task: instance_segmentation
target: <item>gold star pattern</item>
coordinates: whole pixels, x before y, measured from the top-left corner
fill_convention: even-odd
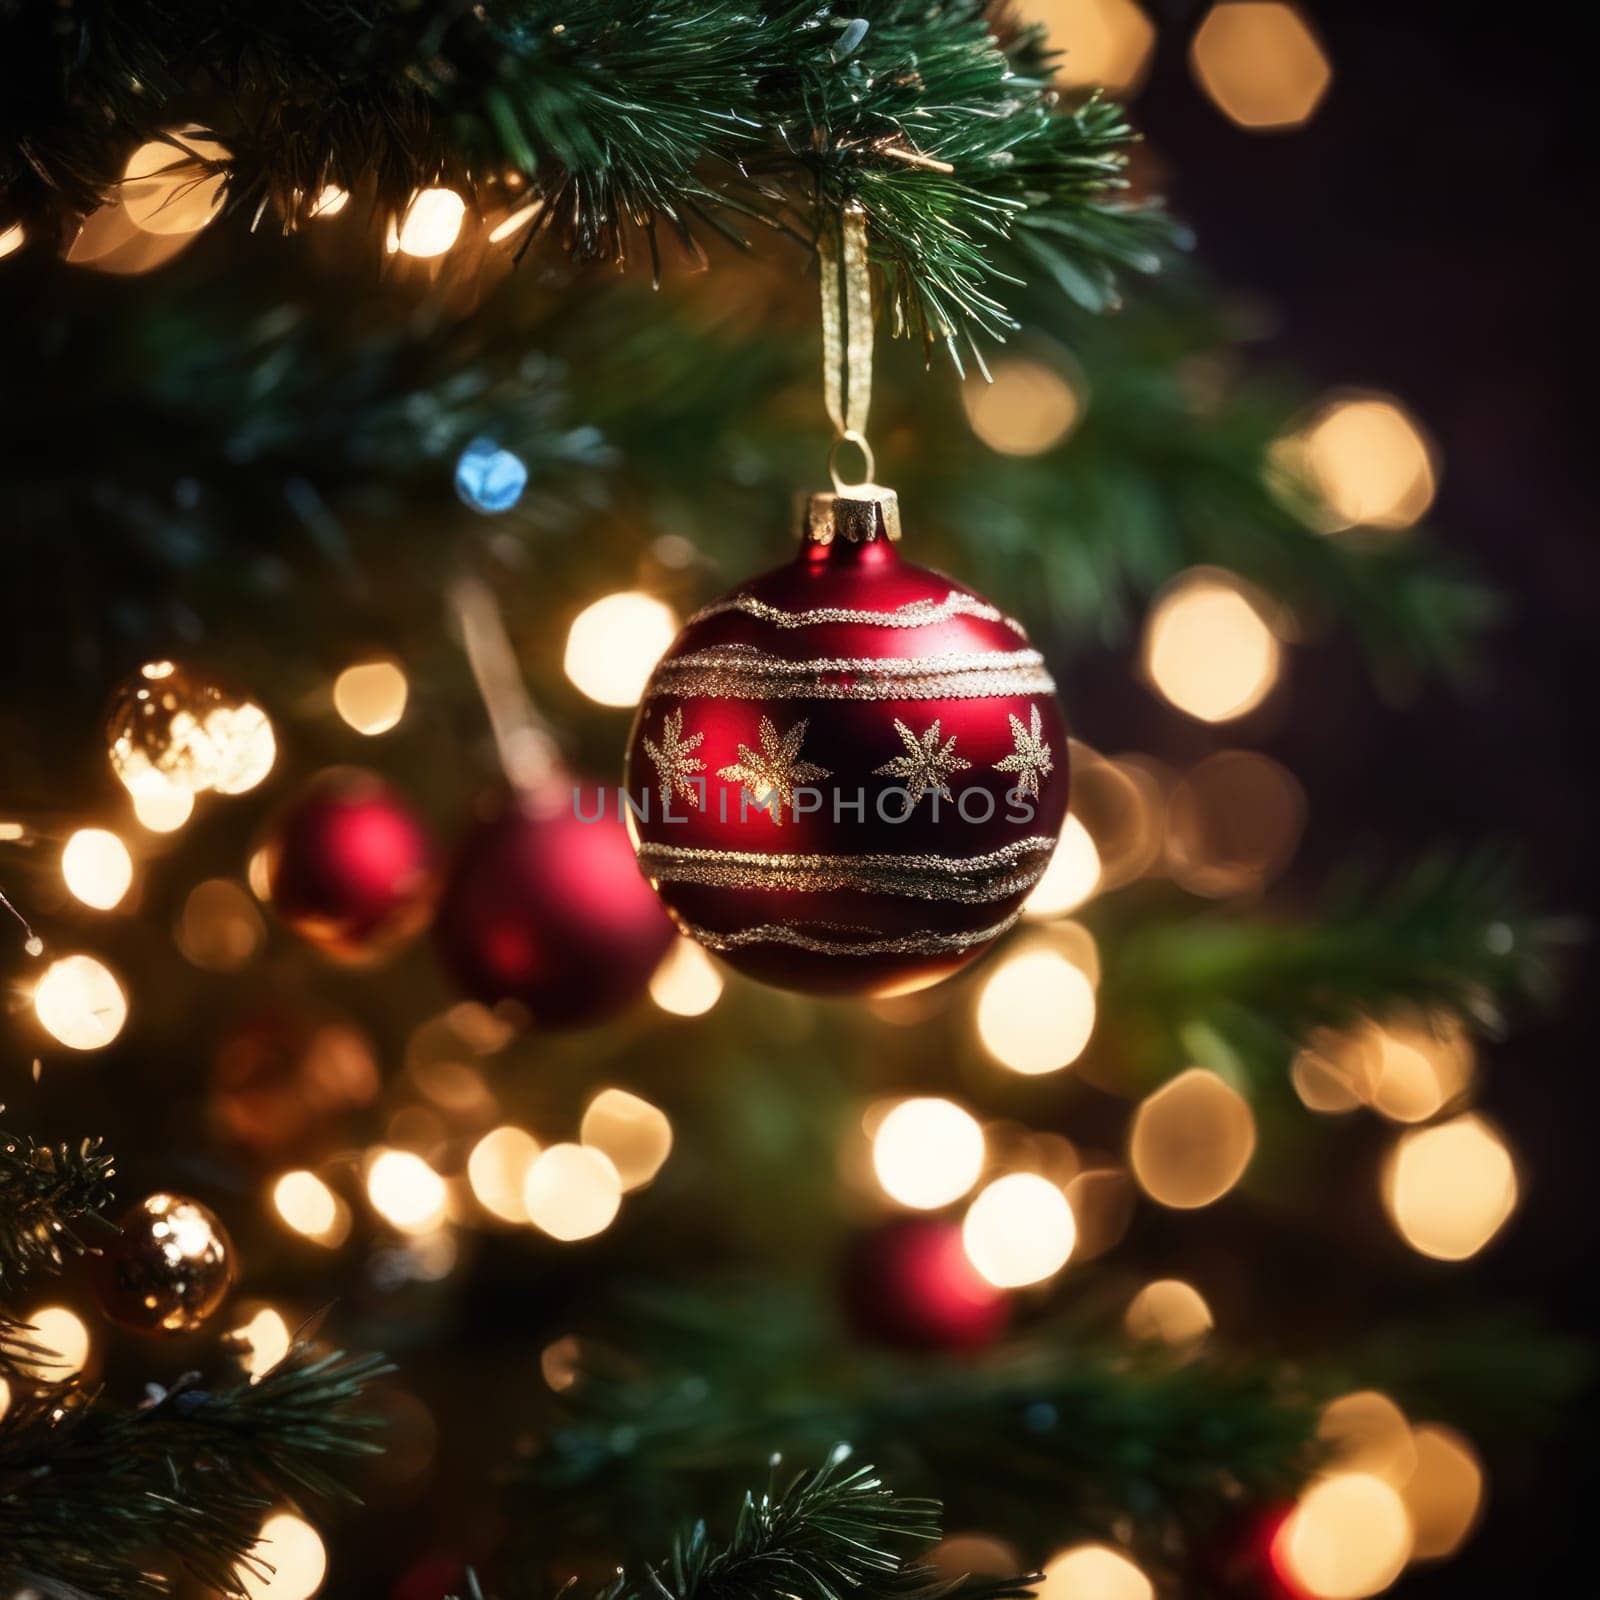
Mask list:
[[[1043,739],[1040,711],[1036,705],[1031,708],[1030,727],[1026,727],[1015,714],[1008,715],[1015,747],[1014,752],[994,764],[995,770],[1017,775],[1015,790],[1020,796],[1037,798],[1040,793],[1042,778],[1053,770],[1053,761],[1049,750]]]
[[[792,807],[796,789],[832,776],[827,769],[799,758],[809,719],[802,719],[780,737],[770,717],[762,716],[758,728],[761,750],[757,752],[741,742],[738,747],[738,761],[718,770],[719,778],[740,784],[761,807],[768,808],[774,796],[779,803],[772,811],[774,821],[781,825],[783,809]]]
[[[908,791],[913,795],[912,806],[930,790],[945,800],[952,798],[948,783],[949,775],[972,766],[969,761],[955,754],[956,735],[940,744],[941,721],[937,718],[920,738],[904,723],[897,718],[894,725],[907,751],[874,769],[875,774],[902,778]]]
[[[686,740],[682,738],[683,715],[681,707],[674,710],[663,719],[661,741],[659,746],[646,735],[643,742],[646,753],[654,765],[663,798],[669,803],[674,794],[682,795],[697,810],[701,804],[701,794],[691,781],[691,775],[704,771],[705,762],[693,754],[704,739],[704,733],[699,731]]]

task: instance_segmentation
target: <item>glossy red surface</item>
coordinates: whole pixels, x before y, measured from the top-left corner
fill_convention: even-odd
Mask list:
[[[434,849],[426,828],[397,790],[372,773],[337,768],[320,775],[277,817],[267,844],[267,880],[272,908],[293,931],[335,959],[359,963],[390,953],[426,923],[438,891]]]
[[[893,544],[804,545],[797,559],[740,587],[741,610],[721,601],[690,621],[664,660],[641,705],[630,744],[626,788],[648,812],[635,821],[640,841],[653,846],[780,855],[893,856],[923,883],[888,894],[876,888],[753,887],[658,880],[658,891],[682,924],[721,937],[779,924],[818,935],[831,946],[889,940],[920,948],[883,953],[822,953],[767,938],[720,950],[732,964],[775,985],[819,992],[898,993],[936,982],[972,960],[988,941],[948,947],[1007,921],[1027,890],[973,904],[940,895],[942,870],[925,858],[981,856],[1060,831],[1069,798],[1066,729],[1055,695],[1046,688],[1016,693],[996,677],[981,694],[940,693],[894,698],[851,698],[878,661],[957,660],[971,664],[993,657],[996,672],[1029,646],[1023,633],[962,585],[901,559]],[[800,758],[824,769],[821,810],[780,820],[751,803],[740,813],[741,784],[717,776],[746,747],[758,750],[763,717],[781,737],[806,721]],[[706,684],[685,686],[679,662],[708,651],[794,662],[846,663],[818,670],[822,693],[753,698]],[[899,778],[875,770],[907,753],[897,720],[919,739],[938,723],[938,740],[968,765],[950,775],[951,800],[921,798],[905,821],[885,821],[903,809]],[[694,741],[705,790],[698,808],[679,797],[665,814],[659,774],[644,741],[661,743],[667,719],[681,713],[682,739]],[[1012,716],[1028,728],[1035,711],[1052,764],[1028,816],[1007,802],[1017,777],[994,766],[1016,750]],[[879,619],[908,606],[943,609],[935,620],[902,627]],[[794,621],[797,615],[821,611],[874,613],[874,619]]]
[[[674,937],[672,924],[638,873],[630,841],[612,803],[601,821],[595,819],[603,792],[590,785],[576,809],[565,786],[537,811],[505,796],[470,827],[453,862],[434,928],[441,961],[468,993],[485,1002],[515,1001],[540,1025],[573,1026],[597,1023],[641,998]]]
[[[982,1349],[998,1336],[1009,1318],[1009,1298],[979,1275],[965,1253],[959,1223],[947,1218],[905,1218],[872,1229],[856,1238],[844,1268],[845,1307],[858,1330],[870,1339],[904,1348],[958,1350]]]

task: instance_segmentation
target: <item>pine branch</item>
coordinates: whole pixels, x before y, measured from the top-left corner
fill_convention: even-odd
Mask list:
[[[43,1145],[0,1128],[0,1294],[13,1291],[23,1275],[35,1270],[59,1270],[66,1253],[79,1253],[84,1247],[77,1232],[77,1225],[100,1212],[109,1203],[114,1161],[99,1140],[87,1139],[75,1144]]]
[[[994,41],[982,0],[869,0],[846,16],[815,0],[779,0],[763,13],[734,0],[495,0],[467,8],[444,0],[235,0],[222,13],[208,0],[138,0],[93,10],[14,0],[1,20],[0,104],[9,136],[0,155],[0,207],[47,225],[111,199],[129,150],[199,118],[229,149],[225,160],[174,145],[174,169],[197,180],[225,172],[228,208],[260,224],[298,227],[329,183],[364,196],[393,218],[420,187],[450,184],[482,212],[537,198],[542,208],[529,236],[553,235],[578,258],[620,261],[641,247],[659,269],[661,233],[698,255],[705,230],[737,236],[740,223],[756,219],[805,239],[816,234],[815,207],[854,197],[864,203],[899,325],[946,344],[1015,326],[1001,299],[1010,272],[990,259],[987,246],[1025,237],[1012,259],[1088,304],[1107,304],[1115,271],[1151,271],[1171,229],[1152,212],[1132,213],[1116,202],[1130,130],[1109,105],[1061,113],[1036,49],[1023,72]]]
[[[348,1497],[333,1469],[341,1462],[376,1452],[374,1418],[355,1408],[373,1382],[390,1369],[380,1358],[322,1354],[299,1344],[270,1372],[253,1382],[206,1390],[194,1375],[129,1411],[65,1385],[20,1392],[0,1421],[0,1576],[43,1578],[84,1589],[108,1600],[142,1600],[168,1591],[142,1564],[160,1555],[176,1561],[195,1578],[230,1596],[242,1595],[239,1573],[269,1507],[293,1496]]]

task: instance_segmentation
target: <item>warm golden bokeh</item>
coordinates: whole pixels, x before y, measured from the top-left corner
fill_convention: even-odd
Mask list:
[[[1214,898],[1253,893],[1269,884],[1293,857],[1304,828],[1307,802],[1302,787],[1287,769],[1269,757],[1249,750],[1220,751],[1200,762],[1175,785],[1167,801],[1166,863],[1174,880],[1188,892]]]
[[[1124,1317],[1125,1329],[1132,1338],[1174,1345],[1187,1344],[1201,1337],[1213,1327],[1213,1317],[1205,1299],[1193,1285],[1179,1279],[1162,1279],[1145,1285],[1130,1303]]]
[[[1215,569],[1195,569],[1174,581],[1156,601],[1147,619],[1143,639],[1143,667],[1151,683],[1174,707],[1205,722],[1222,722],[1242,716],[1261,704],[1277,683],[1281,669],[1281,650],[1277,637],[1235,579]]]
[[[1315,1482],[1303,1495],[1274,1540],[1274,1559],[1299,1588],[1317,1600],[1363,1600],[1388,1588],[1403,1571],[1413,1549],[1410,1519],[1395,1487],[1367,1473],[1337,1473]]]
[[[1154,1589],[1150,1580],[1128,1556],[1104,1544],[1084,1543],[1061,1552],[1050,1560],[1044,1568],[1043,1582],[1034,1590],[1039,1600],[1154,1600]]]
[[[256,1381],[276,1366],[289,1352],[292,1342],[292,1332],[280,1312],[269,1306],[261,1306],[245,1321],[231,1331],[230,1338],[240,1351],[244,1369],[252,1381]]]
[[[981,1127],[968,1111],[945,1098],[917,1097],[898,1102],[878,1121],[872,1137],[872,1166],[886,1195],[912,1209],[935,1209],[952,1203],[967,1193],[979,1179],[986,1157],[986,1141]]]
[[[604,706],[623,707],[636,705],[655,665],[673,641],[679,625],[672,609],[652,596],[635,590],[604,595],[576,615],[569,629],[564,656],[564,671],[571,682],[590,699]]]
[[[345,723],[363,735],[376,736],[393,729],[402,719],[408,701],[409,687],[405,673],[398,663],[388,658],[352,664],[339,673],[333,685],[333,700],[336,711]]]
[[[968,1259],[981,1275],[998,1288],[1015,1288],[1043,1282],[1059,1272],[1071,1255],[1076,1239],[1076,1221],[1062,1189],[1036,1173],[1018,1172],[1001,1177],[986,1185],[969,1205],[963,1224],[963,1242]]]
[[[207,163],[226,162],[230,152],[203,128],[192,124],[139,146],[128,159],[118,197],[128,218],[145,233],[160,235],[190,235],[205,227],[218,215],[225,198],[227,173],[210,170]]]
[[[684,1017],[696,1017],[709,1012],[720,998],[724,985],[721,971],[701,945],[686,937],[678,937],[651,978],[649,993],[656,1005],[669,1014]]]
[[[1145,1099],[1134,1115],[1128,1154],[1134,1176],[1146,1193],[1160,1204],[1177,1209],[1192,1209],[1210,1204],[1225,1195],[1242,1177],[1256,1146],[1255,1121],[1247,1100],[1214,1073],[1194,1066]]]
[[[979,993],[976,1024],[984,1047],[999,1064],[1026,1076],[1058,1071],[1078,1058],[1092,1037],[1096,1018],[1095,990],[1086,975],[1059,951],[1036,945],[1005,959],[990,972]]]
[[[533,1225],[557,1240],[569,1242],[592,1237],[608,1228],[620,1210],[624,1184],[614,1164],[602,1150],[570,1143],[556,1145],[543,1150],[530,1168],[524,1190],[524,1204]]]
[[[117,834],[101,828],[83,828],[75,831],[67,840],[61,855],[61,873],[67,888],[80,902],[94,909],[110,910],[122,901],[132,884],[133,862],[126,846]]]
[[[129,795],[136,819],[146,830],[157,833],[175,832],[188,821],[194,810],[195,796],[192,790],[179,784],[166,782],[146,782]]]
[[[1279,0],[1220,0],[1205,17],[1191,44],[1190,59],[1194,75],[1214,104],[1234,123],[1253,130],[1289,129],[1302,125],[1314,113],[1331,83],[1332,69],[1318,39],[1298,9]]]
[[[1516,1169],[1504,1141],[1482,1117],[1467,1113],[1450,1121],[1409,1132],[1399,1140],[1385,1171],[1383,1197],[1392,1220],[1405,1241],[1419,1253],[1442,1260],[1459,1261],[1476,1254],[1494,1237],[1515,1208],[1518,1192]]]
[[[1136,0],[1027,0],[1022,11],[1027,20],[1044,23],[1051,46],[1063,54],[1056,72],[1057,81],[1066,88],[1100,88],[1123,99],[1138,89],[1147,75],[1155,41],[1155,28]]]
[[[434,187],[420,190],[415,194],[396,228],[395,247],[401,253],[415,258],[432,259],[447,253],[459,237],[465,216],[465,202],[459,194],[448,188]]]
[[[1417,1452],[1408,1420],[1396,1402],[1377,1390],[1361,1390],[1340,1397],[1325,1405],[1318,1420],[1317,1438],[1327,1451],[1329,1463],[1344,1471],[1370,1474],[1398,1487],[1405,1483],[1417,1465]]]
[[[331,1248],[343,1242],[349,1228],[348,1209],[338,1195],[319,1177],[307,1170],[296,1170],[282,1174],[274,1185],[272,1199],[274,1208],[285,1225],[295,1232]]]
[[[28,1324],[27,1341],[39,1354],[18,1353],[17,1364],[42,1383],[61,1383],[83,1372],[88,1363],[92,1346],[88,1328],[77,1314],[64,1306],[50,1305],[24,1314],[22,1320]]]
[[[1062,915],[1080,907],[1094,894],[1100,883],[1101,865],[1095,842],[1077,816],[1069,815],[1066,819],[1045,872],[1028,896],[1024,906],[1025,916],[1040,918]]]
[[[4,259],[19,250],[26,241],[26,231],[22,223],[14,223],[0,231],[0,259]],[[0,1415],[3,1415],[3,1407],[0,1407]]]
[[[643,1098],[619,1088],[605,1088],[595,1095],[585,1110],[580,1129],[581,1145],[602,1152],[614,1167],[624,1190],[634,1190],[650,1182],[664,1165],[672,1149],[673,1137],[670,1121],[664,1112]]]
[[[482,1136],[471,1149],[467,1165],[468,1181],[479,1206],[496,1218],[507,1223],[522,1224],[529,1221],[524,1193],[529,1172],[540,1151],[539,1142],[525,1129],[511,1125],[501,1125]]]
[[[1431,507],[1437,488],[1437,453],[1418,422],[1398,401],[1385,395],[1342,397],[1329,402],[1295,440],[1290,459],[1302,466],[1331,516],[1334,528],[1369,527],[1398,531],[1415,525]]]
[[[190,963],[207,971],[235,972],[250,964],[266,939],[266,926],[254,901],[242,886],[226,879],[210,879],[196,886],[186,898],[175,931],[175,943]]]
[[[368,1197],[374,1209],[395,1228],[408,1233],[426,1233],[438,1227],[446,1218],[448,1196],[444,1181],[423,1158],[413,1152],[397,1149],[386,1149],[378,1152],[369,1165],[366,1180]]]
[[[86,1051],[103,1048],[118,1037],[127,1019],[128,1000],[117,978],[98,959],[81,953],[55,959],[41,974],[33,991],[33,1005],[38,1021],[48,1034],[71,1049]]]
[[[1031,358],[1009,358],[993,364],[991,382],[975,375],[962,387],[961,398],[970,425],[978,439],[998,453],[1015,456],[1033,456],[1054,448],[1068,436],[1079,420],[1083,406],[1078,393],[1061,372]]]
[[[1482,1508],[1485,1486],[1483,1469],[1469,1441],[1455,1430],[1436,1423],[1420,1425],[1414,1432],[1416,1460],[1415,1469],[1402,1486],[1402,1496],[1414,1527],[1414,1559],[1440,1559],[1452,1555],[1472,1532]]]
[[[308,1600],[319,1592],[327,1572],[326,1548],[316,1530],[298,1516],[285,1512],[267,1517],[247,1559],[236,1569],[239,1585],[248,1600]]]

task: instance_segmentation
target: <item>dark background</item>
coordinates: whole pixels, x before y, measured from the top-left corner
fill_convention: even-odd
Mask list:
[[[1398,395],[1433,433],[1444,463],[1432,524],[1444,541],[1477,563],[1509,601],[1505,625],[1490,637],[1478,680],[1351,726],[1333,715],[1339,687],[1320,685],[1315,654],[1296,666],[1294,730],[1284,730],[1285,757],[1309,788],[1312,818],[1299,866],[1316,870],[1321,852],[1369,840],[1398,860],[1450,839],[1502,835],[1518,841],[1540,906],[1580,913],[1594,907],[1600,867],[1588,785],[1595,676],[1590,645],[1600,609],[1587,465],[1593,453],[1591,313],[1595,248],[1591,62],[1558,7],[1484,8],[1476,25],[1469,7],[1343,0],[1309,8],[1335,69],[1329,94],[1306,128],[1276,135],[1239,130],[1217,112],[1190,77],[1187,42],[1205,7],[1154,7],[1159,54],[1133,113],[1162,166],[1172,206],[1194,225],[1203,262],[1227,287],[1256,292],[1273,315],[1267,347],[1320,384],[1368,386]],[[1597,968],[1591,948],[1574,953],[1559,1013],[1523,1021],[1506,1044],[1487,1052],[1483,1104],[1508,1132],[1527,1169],[1524,1204],[1503,1239],[1469,1269],[1479,1294],[1539,1305],[1553,1325],[1576,1331],[1592,1324],[1590,1269],[1595,1239]],[[1420,1595],[1513,1593],[1585,1544],[1595,1471],[1577,1408],[1563,1437],[1532,1440],[1491,1482],[1491,1514],[1473,1542],[1454,1563],[1408,1576],[1404,1591]]]

